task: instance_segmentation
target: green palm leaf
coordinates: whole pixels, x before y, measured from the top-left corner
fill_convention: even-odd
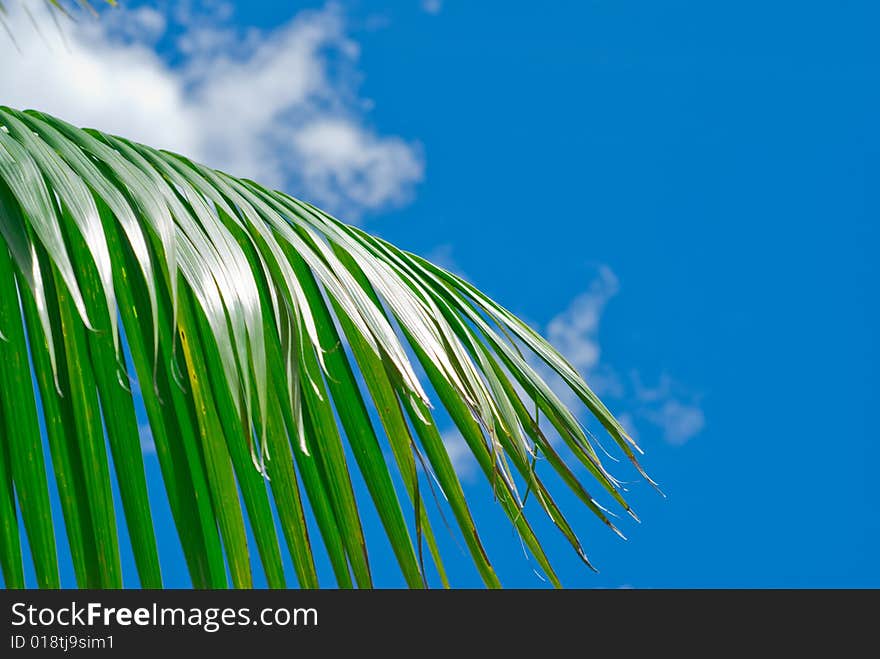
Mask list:
[[[560,584],[528,516],[546,515],[589,566],[585,552],[540,470],[546,466],[603,523],[618,531],[578,476],[577,461],[622,509],[632,513],[579,420],[539,375],[538,360],[561,377],[637,467],[633,441],[569,363],[532,329],[459,277],[288,196],[166,152],[92,130],[81,130],[47,114],[0,107],[0,565],[7,587],[24,586],[20,531],[27,534],[40,587],[58,586],[57,541],[68,541],[79,587],[122,586],[116,514],[112,497],[113,469],[142,587],[162,586],[136,415],[138,405],[146,412],[174,521],[194,587],[252,586],[248,525],[269,586],[286,587],[282,556],[287,550],[300,586],[318,587],[315,552],[326,550],[338,587],[374,585],[361,519],[363,505],[350,471],[356,464],[407,585],[427,586],[427,556],[444,586],[448,584],[429,509],[435,500],[445,500],[480,577],[488,587],[500,586],[433,414],[441,404],[466,442],[512,525],[554,585]],[[63,512],[63,525],[51,516],[41,417]],[[564,457],[541,428],[543,418],[567,447]],[[319,536],[309,535],[311,513]]]

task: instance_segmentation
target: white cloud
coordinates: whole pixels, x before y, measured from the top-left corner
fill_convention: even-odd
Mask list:
[[[606,266],[602,266],[586,291],[575,297],[566,309],[551,319],[546,328],[547,339],[566,357],[585,379],[593,391],[604,398],[614,400],[617,407],[624,410],[616,416],[637,441],[636,419],[645,421],[659,429],[665,441],[674,445],[682,445],[700,433],[705,425],[705,417],[697,398],[664,373],[653,387],[645,385],[637,370],[633,371],[629,379],[623,378],[614,366],[603,361],[598,332],[607,302],[619,292],[619,283],[615,274]],[[544,364],[532,359],[533,365],[565,405],[575,409],[582,409],[578,398],[557,374]]]
[[[601,352],[598,335],[602,314],[608,301],[617,294],[619,287],[618,279],[611,269],[604,265],[599,267],[597,274],[586,290],[575,297],[566,308],[547,323],[545,334],[550,343],[566,358],[585,379],[593,391],[599,395],[622,396],[622,384],[616,370],[600,362]],[[565,405],[571,408],[579,408],[578,397],[556,372],[529,352],[529,361]]]
[[[442,440],[446,448],[448,454],[457,474],[462,481],[472,481],[476,475],[478,466],[476,459],[467,443],[461,435],[455,428],[442,433]]]
[[[673,382],[667,373],[662,373],[656,386],[651,387],[644,384],[638,371],[633,371],[631,375],[635,396],[640,402],[650,403],[664,400],[672,395],[673,386]]]
[[[700,433],[705,425],[705,416],[699,404],[698,397],[689,392],[666,373],[661,374],[655,387],[646,385],[638,372],[634,371],[631,376],[635,401],[639,402],[639,416],[659,427],[666,442],[678,446],[682,445]]]
[[[203,16],[187,4],[171,18],[179,27],[174,65],[155,51],[155,44],[166,32],[168,18],[150,8],[102,12],[102,20],[64,21],[64,39],[53,29],[42,5],[32,8],[38,22],[44,26],[39,35],[17,3],[9,3],[8,21],[21,50],[0,34],[0,99],[14,107],[46,110],[76,124],[95,127],[183,153],[213,166],[290,191],[351,220],[365,212],[405,203],[424,174],[421,148],[399,137],[379,134],[364,120],[368,100],[357,97],[359,47],[347,34],[344,12],[332,4],[319,11],[304,11],[273,31],[236,30],[223,21],[229,14],[228,3],[214,3],[213,12]]]
[[[646,384],[638,371],[632,371],[627,378],[612,364],[602,361],[599,331],[606,304],[620,291],[618,278],[608,266],[600,266],[595,277],[584,291],[576,296],[566,308],[547,323],[544,333],[550,341],[579,371],[594,392],[601,396],[615,411],[615,415],[634,441],[640,444],[659,435],[665,442],[677,446],[683,445],[698,435],[705,427],[705,415],[699,404],[699,398],[667,374],[662,372],[654,386]],[[564,405],[577,412],[582,422],[590,426],[590,416],[578,397],[553,370],[521,344],[522,351],[530,365],[548,384]],[[459,477],[464,481],[473,481],[478,475],[478,465],[469,447],[455,428],[442,433],[442,439]],[[451,244],[439,244],[429,255],[429,259],[455,271],[458,266],[453,257]],[[553,444],[560,441],[557,433],[545,423],[542,429]],[[515,382],[517,393],[525,400],[531,397]]]
[[[435,15],[440,13],[443,7],[443,0],[421,0],[421,6],[423,10],[427,13]]]
[[[302,177],[307,187],[320,197],[337,206],[346,199],[365,208],[380,207],[388,203],[399,204],[406,201],[411,189],[400,185],[401,180],[417,181],[422,176],[422,162],[420,151],[398,138],[379,138],[362,130],[355,122],[341,118],[319,118],[306,125],[294,138],[294,143],[302,157]]]
[[[165,33],[167,26],[166,18],[161,12],[154,8],[146,6],[120,11],[106,12],[102,19],[108,22],[107,29],[115,34],[123,36],[135,41],[150,42],[156,41]]]
[[[601,315],[606,304],[619,290],[619,284],[616,275],[606,266],[602,266],[597,277],[586,291],[575,298],[566,310],[553,318],[547,326],[547,336],[551,343],[582,373],[587,373],[598,365],[600,357],[600,349],[598,341],[598,332]]]
[[[701,432],[705,424],[705,416],[701,408],[695,405],[683,403],[675,399],[665,401],[659,409],[646,411],[643,415],[661,428],[664,440],[671,444],[679,446],[684,444]]]

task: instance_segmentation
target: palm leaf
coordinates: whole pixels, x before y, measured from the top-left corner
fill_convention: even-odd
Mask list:
[[[448,583],[430,512],[433,500],[446,502],[477,572],[489,588],[500,585],[434,417],[440,404],[463,437],[511,524],[554,585],[561,585],[529,517],[546,515],[589,566],[572,524],[551,494],[544,469],[573,492],[593,515],[617,532],[607,513],[583,485],[576,463],[624,510],[632,512],[577,417],[541,377],[534,363],[541,361],[567,384],[640,471],[631,439],[571,365],[527,325],[454,274],[334,218],[310,204],[163,151],[93,130],[81,130],[45,113],[0,108],[0,561],[6,586],[23,586],[20,529],[15,515],[20,512],[40,586],[58,586],[57,541],[69,542],[79,587],[122,586],[111,459],[141,586],[162,586],[136,415],[139,406],[146,412],[173,517],[194,587],[252,586],[248,526],[270,587],[286,587],[284,546],[301,587],[318,587],[315,553],[326,550],[338,587],[374,585],[361,519],[364,505],[374,506],[405,581],[411,588],[428,585],[427,553],[443,586]],[[40,424],[42,417],[64,522],[52,519]],[[544,418],[568,450],[562,455],[541,426]],[[359,496],[351,470],[357,465],[370,500]],[[310,536],[310,514],[319,536]]]

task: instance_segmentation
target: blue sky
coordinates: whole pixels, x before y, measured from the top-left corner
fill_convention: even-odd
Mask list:
[[[240,174],[268,177],[294,194],[317,201],[397,244],[451,267],[550,336],[637,434],[649,470],[669,496],[664,500],[644,484],[633,483],[629,497],[644,522],[622,524],[629,541],[618,540],[568,496],[559,495],[600,574],[589,572],[550,525],[538,524],[564,584],[575,587],[880,587],[880,500],[873,476],[880,454],[869,416],[877,407],[877,228],[880,163],[880,47],[873,32],[880,15],[873,3],[818,3],[580,2],[520,3],[401,0],[397,2],[183,3],[191,12],[171,11],[168,4],[125,2],[139,14],[127,23],[116,17],[71,29],[72,53],[56,49],[54,64],[32,46],[33,70],[0,63],[3,103],[49,110],[66,118],[185,151]],[[493,561],[507,586],[544,587],[484,484],[475,479],[451,432],[449,436]],[[188,585],[153,457],[147,455],[168,584]],[[363,509],[378,584],[403,584],[368,504]],[[479,586],[477,574],[439,523],[453,585]],[[94,98],[83,102],[63,72],[76,63],[95,87]]]

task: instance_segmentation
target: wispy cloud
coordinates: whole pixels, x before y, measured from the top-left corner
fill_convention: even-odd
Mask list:
[[[588,382],[590,386],[598,395],[619,398],[624,396],[623,384],[617,370],[601,361],[601,348],[599,340],[600,325],[606,305],[619,291],[619,280],[611,269],[604,265],[599,267],[596,275],[585,291],[574,297],[567,307],[547,323],[545,334],[548,339]],[[572,408],[577,406],[577,396],[551,368],[536,359],[532,359],[533,365],[563,402]]]
[[[668,374],[662,374],[654,387],[647,386],[637,370],[624,377],[613,364],[603,361],[599,333],[601,321],[607,304],[619,291],[619,280],[608,266],[601,266],[596,276],[586,289],[572,300],[568,307],[550,320],[546,329],[547,338],[572,364],[585,378],[593,390],[612,404],[618,411],[618,417],[633,437],[638,437],[638,423],[645,422],[659,429],[664,440],[673,445],[682,445],[700,433],[705,425],[705,416],[699,404],[699,398],[674,381]],[[538,369],[563,402],[572,405],[577,403],[576,397],[555,373],[543,364],[538,364]]]
[[[147,6],[121,10],[105,14],[108,23],[107,28],[119,37],[144,43],[157,42],[167,30],[168,22],[164,14],[155,8]]]
[[[421,6],[423,10],[427,13],[435,15],[441,13],[443,6],[443,0],[421,0]]]
[[[63,19],[63,35],[53,28],[42,2],[31,9],[42,29],[38,34],[18,2],[8,4],[8,21],[21,50],[0,33],[0,95],[8,105],[46,110],[81,125],[92,126],[186,154],[219,168],[284,188],[354,220],[365,212],[406,203],[425,171],[420,146],[397,136],[380,134],[368,123],[369,100],[359,97],[358,44],[349,36],[344,13],[335,3],[317,11],[302,11],[289,22],[271,31],[237,28],[229,20],[231,8],[227,3],[210,3],[214,10],[207,14],[192,10],[191,3],[182,3],[170,17],[148,7],[104,12],[98,22],[83,16],[75,24]]]
[[[680,446],[697,436],[705,427],[705,415],[700,405],[700,397],[689,391],[665,373],[661,374],[656,385],[647,387],[638,371],[633,371],[630,375],[638,415],[661,429],[664,440],[671,444]]]
[[[599,364],[600,356],[600,348],[598,340],[598,332],[602,313],[606,304],[619,290],[619,281],[608,266],[601,266],[598,275],[586,290],[573,299],[568,308],[553,318],[547,325],[547,336],[551,343],[581,372],[589,372]]]
[[[442,434],[442,439],[454,468],[460,479],[464,481],[472,481],[476,476],[478,469],[478,464],[466,441],[456,429],[450,429]]]
[[[673,399],[665,401],[658,409],[648,409],[642,413],[648,420],[659,426],[663,433],[664,440],[674,445],[683,445],[701,432],[705,424],[705,418],[703,410],[695,404],[687,404],[677,400]]]
[[[638,370],[622,374],[616,366],[603,360],[600,342],[600,327],[607,304],[620,291],[619,280],[608,266],[599,266],[596,275],[584,291],[574,297],[569,305],[547,323],[544,332],[550,342],[558,349],[586,380],[590,387],[610,405],[618,419],[633,439],[640,443],[658,434],[667,444],[682,446],[701,433],[707,423],[700,402],[700,397],[665,373],[661,374],[654,385],[647,385]],[[461,478],[469,480],[475,478],[478,466],[467,444],[455,429],[443,433],[443,440],[455,468]],[[526,359],[564,404],[573,409],[583,409],[578,397],[552,369],[526,349]],[[458,265],[452,255],[452,245],[441,244],[429,256],[448,269],[456,270]],[[530,396],[515,384],[520,396],[526,399]],[[555,441],[556,433],[547,431],[548,439]],[[584,412],[582,420],[588,422]]]

